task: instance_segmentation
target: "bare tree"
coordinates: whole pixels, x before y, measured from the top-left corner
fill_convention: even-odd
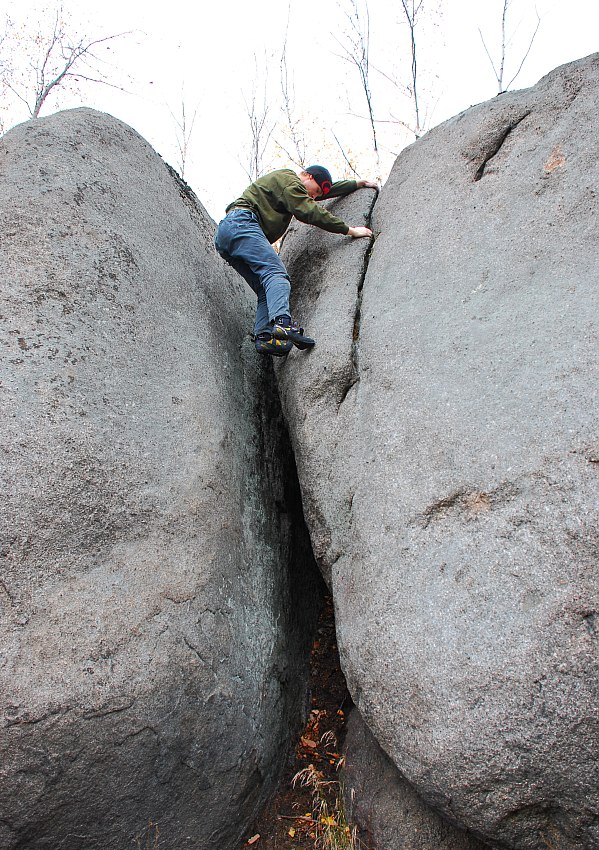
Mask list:
[[[13,93],[27,108],[31,118],[37,118],[50,95],[59,87],[82,80],[101,83],[116,88],[120,88],[109,83],[99,66],[101,62],[95,51],[97,47],[125,34],[115,34],[100,39],[74,38],[67,32],[67,25],[64,19],[62,6],[56,11],[52,28],[50,34],[31,33],[30,43],[36,48],[36,55],[28,60],[28,68],[20,74],[22,82],[17,82],[18,73],[14,66],[6,64],[2,67],[2,85]]]
[[[182,92],[179,115],[177,116],[168,108],[176,127],[175,131],[179,156],[179,160],[178,165],[181,178],[185,180],[185,171],[189,150],[189,146],[195,123],[199,106],[199,102],[196,106],[189,120],[183,91]]]
[[[345,41],[334,38],[343,51],[343,58],[355,67],[358,72],[362,89],[366,102],[374,149],[377,161],[377,168],[380,161],[372,94],[370,84],[370,18],[368,0],[363,0],[363,12],[361,13],[357,0],[350,0],[350,10],[345,12],[348,28],[345,34]]]
[[[538,13],[536,11],[537,21],[536,26],[530,39],[527,48],[515,74],[505,86],[504,83],[506,56],[511,40],[507,35],[507,16],[512,0],[503,0],[501,23],[501,39],[499,55],[499,59],[497,63],[494,61],[488,48],[480,28],[478,30],[487,56],[489,60],[494,73],[498,88],[497,93],[500,94],[508,90],[515,81],[519,75],[531,50],[541,23]]]
[[[419,98],[418,83],[417,47],[416,32],[416,28],[425,0],[401,0],[401,4],[405,18],[409,28],[411,57],[411,84],[407,87],[413,104],[415,121],[413,131],[417,139],[421,136],[424,128],[421,119]]]
[[[10,70],[10,66],[6,58],[6,50],[4,44],[7,40],[13,27],[13,23],[10,18],[6,15],[0,36],[0,102],[4,108],[5,95],[7,90],[6,79],[9,75]],[[4,133],[5,121],[0,113],[0,134]]]
[[[266,70],[262,76],[259,71],[257,58],[255,55],[255,72],[249,97],[243,96],[250,132],[250,144],[247,153],[247,168],[244,164],[244,168],[251,182],[255,180],[263,173],[264,158],[271,138],[275,129],[275,125],[270,114],[270,106],[268,100],[267,84],[268,80]]]
[[[363,68],[362,85],[369,107],[369,115],[372,126],[381,129],[381,125],[399,125],[418,139],[425,131],[428,120],[427,112],[422,110],[421,95],[421,81],[418,60],[418,50],[417,29],[426,10],[431,20],[435,14],[441,14],[441,5],[439,0],[400,0],[400,11],[399,24],[407,23],[409,36],[409,73],[403,66],[399,71],[395,68],[384,69],[370,60],[370,52],[368,16],[368,5],[364,17],[367,25],[360,28],[357,10],[357,0],[351,0],[353,9],[354,35],[358,29],[362,36],[354,37],[350,45],[351,51],[354,56],[354,64],[359,64]],[[404,107],[400,111],[387,107],[387,117],[374,117],[369,74],[370,69],[393,86],[400,94],[402,99],[407,99],[410,103],[410,115],[406,117]],[[379,138],[376,140],[377,163],[385,151],[390,154],[396,143],[380,146]],[[392,65],[402,66],[406,50],[396,50]],[[381,105],[390,102],[378,88],[377,112],[380,112]],[[389,42],[394,40],[388,35]]]
[[[289,70],[287,55],[287,48],[290,13],[290,4],[289,2],[286,28],[279,65],[282,102],[283,125],[281,131],[287,138],[285,145],[278,139],[277,144],[288,158],[302,169],[306,167],[307,146],[301,118],[297,116],[293,75]]]

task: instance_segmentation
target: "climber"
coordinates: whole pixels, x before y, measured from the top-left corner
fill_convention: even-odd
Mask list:
[[[253,339],[257,352],[277,356],[286,356],[294,345],[300,349],[310,349],[316,341],[307,336],[297,322],[291,319],[289,300],[291,286],[287,270],[272,244],[282,237],[293,217],[330,232],[357,238],[372,236],[372,231],[366,226],[351,227],[324,208],[317,205],[316,200],[347,195],[360,188],[378,188],[376,183],[365,180],[344,180],[333,183],[329,170],[316,164],[297,174],[291,169],[276,170],[263,176],[250,185],[241,196],[227,207],[225,217],[218,226],[215,241],[217,251],[246,281],[258,297]]]

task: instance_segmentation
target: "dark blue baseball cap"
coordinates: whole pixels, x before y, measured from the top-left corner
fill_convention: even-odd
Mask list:
[[[325,168],[319,165],[313,165],[305,169],[306,172],[310,174],[321,188],[323,196],[328,195],[332,187],[332,178],[330,172]]]

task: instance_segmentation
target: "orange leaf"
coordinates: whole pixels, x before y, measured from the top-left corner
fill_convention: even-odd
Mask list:
[[[260,834],[256,834],[250,838],[247,842],[247,845],[252,845],[256,843],[256,842],[260,840]]]

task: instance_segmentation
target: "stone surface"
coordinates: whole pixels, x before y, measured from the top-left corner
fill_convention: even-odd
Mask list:
[[[379,746],[363,721],[358,710],[354,708],[349,717],[344,748],[345,761],[342,776],[346,809],[352,823],[359,825],[362,844],[370,850],[485,850],[489,845],[455,827],[426,805]]]
[[[0,845],[3,849],[120,850],[132,846],[153,847],[159,829],[161,847],[204,849],[238,847],[243,832],[271,789],[305,701],[305,654],[313,620],[316,574],[309,557],[290,450],[284,439],[272,367],[257,357],[247,335],[253,312],[250,289],[215,255],[212,222],[188,189],[136,133],[112,117],[83,108],[20,125],[0,140],[1,509],[0,514]]]
[[[287,409],[297,467],[302,471],[300,478],[304,511],[308,518],[314,556],[329,586],[331,565],[345,548],[354,482],[345,477],[341,468],[335,469],[331,462],[343,457],[343,466],[363,449],[347,440],[344,402],[358,378],[358,348],[356,343],[359,332],[362,289],[371,243],[365,238],[353,240],[293,221],[285,237],[282,252],[292,283],[292,313],[318,342],[314,350],[305,352],[294,349],[285,361],[275,364],[283,406]],[[351,226],[368,225],[377,193],[370,189],[362,189],[348,196],[327,202],[325,206]]]
[[[597,568],[599,512],[599,373],[597,268],[599,159],[596,103],[599,55],[558,69],[530,90],[502,95],[441,125],[401,154],[374,210],[375,241],[359,300],[355,298],[359,277],[354,278],[354,313],[339,280],[359,246],[339,239],[333,251],[305,228],[286,241],[285,256],[290,265],[312,252],[305,277],[295,280],[296,312],[319,341],[329,326],[343,335],[330,352],[325,344],[306,355],[295,353],[276,371],[296,454],[307,519],[320,563],[333,586],[341,657],[351,694],[380,745],[427,803],[452,820],[498,846],[520,850],[590,850],[599,846],[597,637],[598,629]]]

